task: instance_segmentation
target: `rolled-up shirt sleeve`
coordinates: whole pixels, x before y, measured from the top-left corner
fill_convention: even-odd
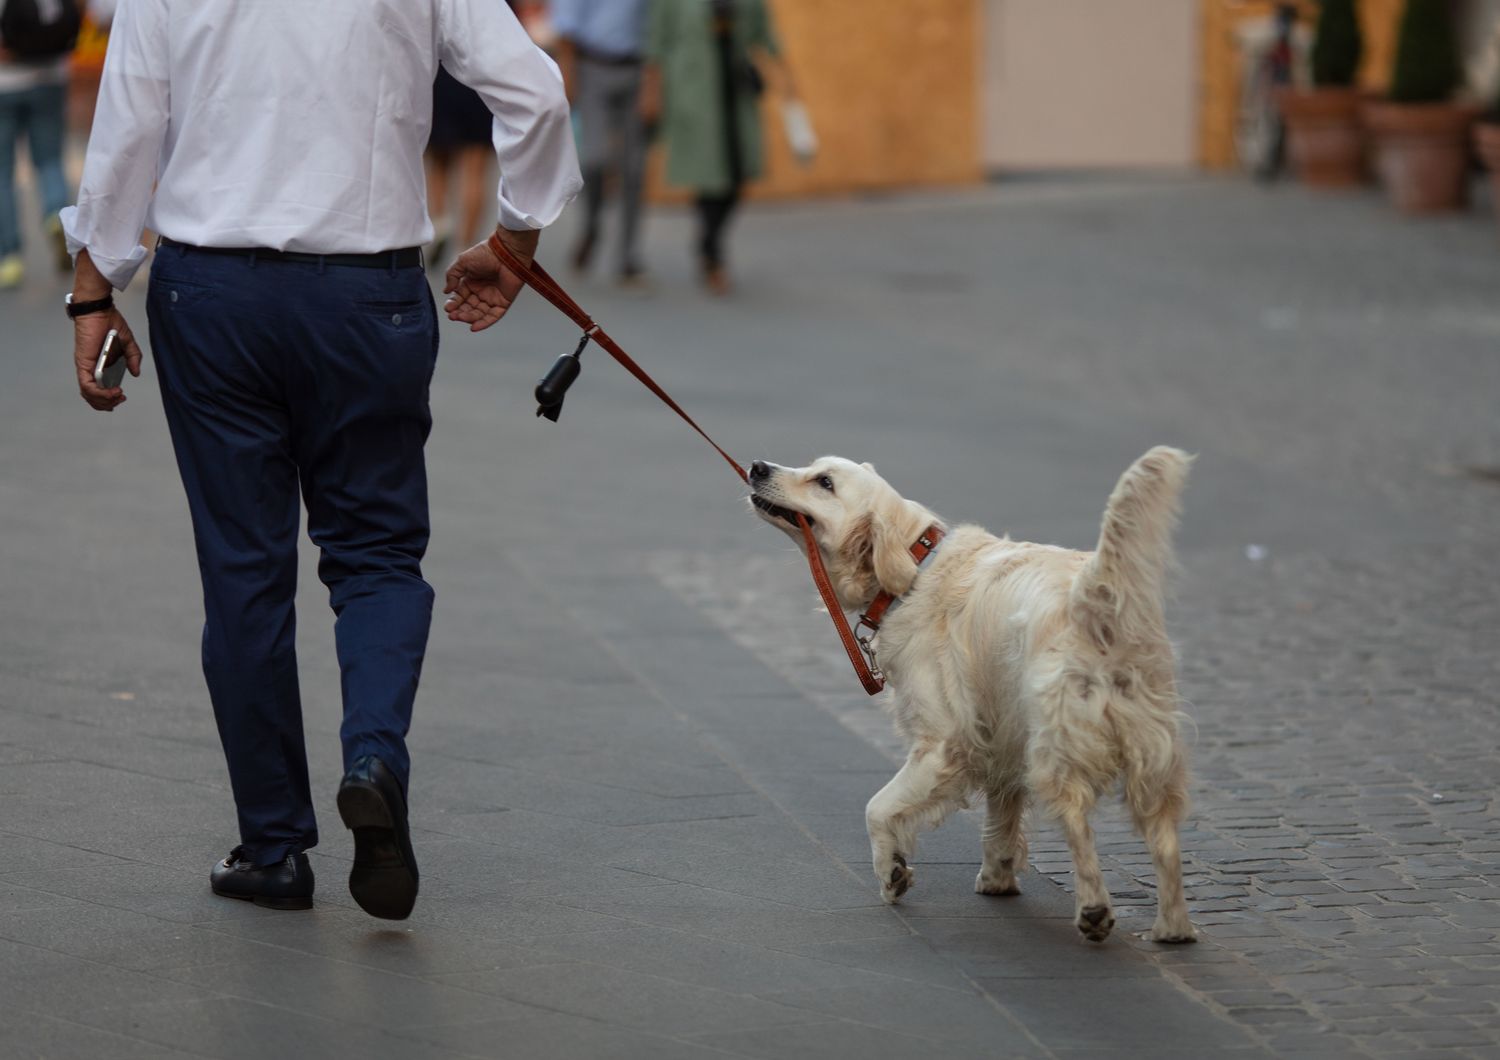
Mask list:
[[[561,75],[555,63],[534,44],[508,6],[496,0],[440,0],[439,53],[442,63],[457,79],[477,91],[494,117],[493,140],[501,168],[498,195],[500,224],[511,230],[538,229],[551,225],[582,188],[569,111]]]
[[[170,121],[169,52],[166,0],[120,0],[113,23],[102,74],[97,106],[76,205],[61,212],[70,254],[87,249],[94,264],[116,289],[125,289],[148,254],[140,242],[158,173]]]

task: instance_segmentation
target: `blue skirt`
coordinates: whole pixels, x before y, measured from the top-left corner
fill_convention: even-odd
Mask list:
[[[449,150],[471,145],[489,146],[492,142],[492,115],[478,94],[454,78],[440,66],[434,85],[433,115],[432,126],[428,145],[430,149]]]

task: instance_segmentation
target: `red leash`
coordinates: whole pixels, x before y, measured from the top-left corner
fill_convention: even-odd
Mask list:
[[[539,263],[524,262],[500,241],[496,234],[491,234],[487,245],[502,263],[583,330],[579,351],[591,339],[705,439],[734,470],[742,482],[749,483],[747,472],[579,306]],[[799,513],[798,522],[805,540],[811,573],[848,656],[867,693],[873,695],[884,689],[884,677],[874,663],[874,653],[867,640],[860,640],[852,631],[822,562],[820,552],[807,519]]]

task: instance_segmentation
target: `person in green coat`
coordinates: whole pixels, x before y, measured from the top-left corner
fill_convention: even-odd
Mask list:
[[[699,220],[698,250],[705,283],[716,295],[729,292],[723,245],[724,233],[746,183],[764,172],[759,99],[768,74],[774,77],[782,93],[793,95],[791,77],[782,61],[766,0],[651,0],[646,45],[647,65],[641,104],[644,119],[659,128],[667,152],[666,177],[669,183],[693,189]]]

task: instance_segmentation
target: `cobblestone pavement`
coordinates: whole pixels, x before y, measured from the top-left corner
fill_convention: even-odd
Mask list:
[[[1251,561],[1237,552],[1193,556],[1172,611],[1195,775],[1193,813],[1183,836],[1190,908],[1215,959],[1137,944],[1169,973],[1283,1053],[1302,1048],[1320,1055],[1495,1055],[1500,1045],[1500,819],[1494,787],[1500,772],[1500,605],[1494,592],[1500,565],[1492,551],[1459,546],[1436,552]],[[724,594],[721,563],[685,564],[677,557],[655,564],[660,576],[896,762],[903,754],[877,701],[862,699],[824,616],[811,610],[794,620],[784,602],[811,593],[797,562],[757,562]],[[1100,855],[1125,930],[1143,931],[1155,910],[1151,862],[1119,806],[1110,802],[1096,815]],[[1071,865],[1061,833],[1033,814],[1032,866],[1071,890]],[[774,625],[754,620],[774,605],[781,616]]]

